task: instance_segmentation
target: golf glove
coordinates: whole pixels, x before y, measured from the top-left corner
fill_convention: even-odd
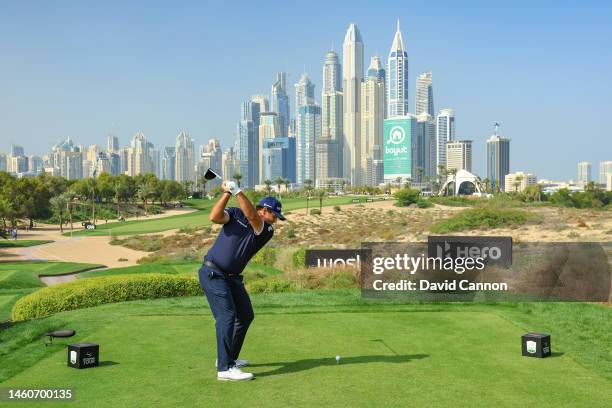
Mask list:
[[[235,182],[231,181],[227,184],[228,191],[234,196],[235,196],[242,191],[237,185]]]

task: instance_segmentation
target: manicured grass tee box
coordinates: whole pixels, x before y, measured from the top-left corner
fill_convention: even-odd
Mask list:
[[[580,347],[567,346],[567,333],[559,329],[553,330],[559,340],[555,355],[546,359],[529,359],[521,356],[520,338],[526,327],[515,318],[519,315],[531,321],[530,325],[540,330],[539,317],[510,306],[425,304],[421,305],[367,304],[359,299],[356,291],[312,292],[253,296],[256,316],[246,341],[242,357],[250,359],[256,378],[254,382],[226,384],[215,379],[215,345],[214,322],[203,297],[132,302],[75,311],[24,325],[54,321],[78,330],[73,342],[88,341],[100,344],[100,367],[83,371],[66,368],[66,347],[55,344],[47,349],[40,343],[31,343],[5,354],[0,350],[1,362],[20,364],[29,357],[29,365],[1,383],[0,387],[69,387],[75,390],[77,401],[58,406],[110,407],[130,406],[243,406],[246,397],[253,406],[328,406],[339,407],[402,406],[423,407],[452,406],[488,407],[493,406],[583,407],[610,406],[612,387],[602,368],[603,362],[593,365],[583,364]],[[551,319],[560,318],[565,311],[574,307],[588,319],[610,314],[604,307],[594,305],[550,304],[560,310]],[[581,348],[594,347],[587,338]],[[341,364],[336,364],[335,355],[342,356]],[[527,306],[528,310],[537,311],[539,306]]]

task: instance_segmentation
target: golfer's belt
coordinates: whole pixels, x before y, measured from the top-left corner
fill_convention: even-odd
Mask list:
[[[230,277],[238,277],[239,275],[240,274],[230,273],[229,273],[225,271],[219,267],[214,263],[210,261],[206,260],[205,259],[204,264],[205,266],[209,267],[218,271]]]

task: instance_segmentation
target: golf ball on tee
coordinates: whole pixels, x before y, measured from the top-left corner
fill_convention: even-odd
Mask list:
[[[339,363],[341,358],[338,354],[335,358],[337,363]]]

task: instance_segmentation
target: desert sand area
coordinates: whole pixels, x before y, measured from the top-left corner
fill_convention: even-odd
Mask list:
[[[337,248],[350,247],[362,241],[379,241],[383,240],[403,242],[426,241],[432,223],[469,208],[438,205],[424,209],[413,207],[396,207],[394,199],[369,203],[344,205],[339,212],[330,207],[323,207],[322,215],[309,215],[305,209],[294,210],[288,215],[285,223],[280,222],[274,227],[280,230],[289,226],[295,231],[296,241],[302,241],[305,245],[319,243],[332,244]],[[534,220],[522,225],[510,228],[481,229],[456,232],[447,235],[484,235],[511,236],[515,242],[612,242],[612,211],[550,207],[527,207],[521,209],[535,216]],[[318,204],[310,207],[319,209]]]

